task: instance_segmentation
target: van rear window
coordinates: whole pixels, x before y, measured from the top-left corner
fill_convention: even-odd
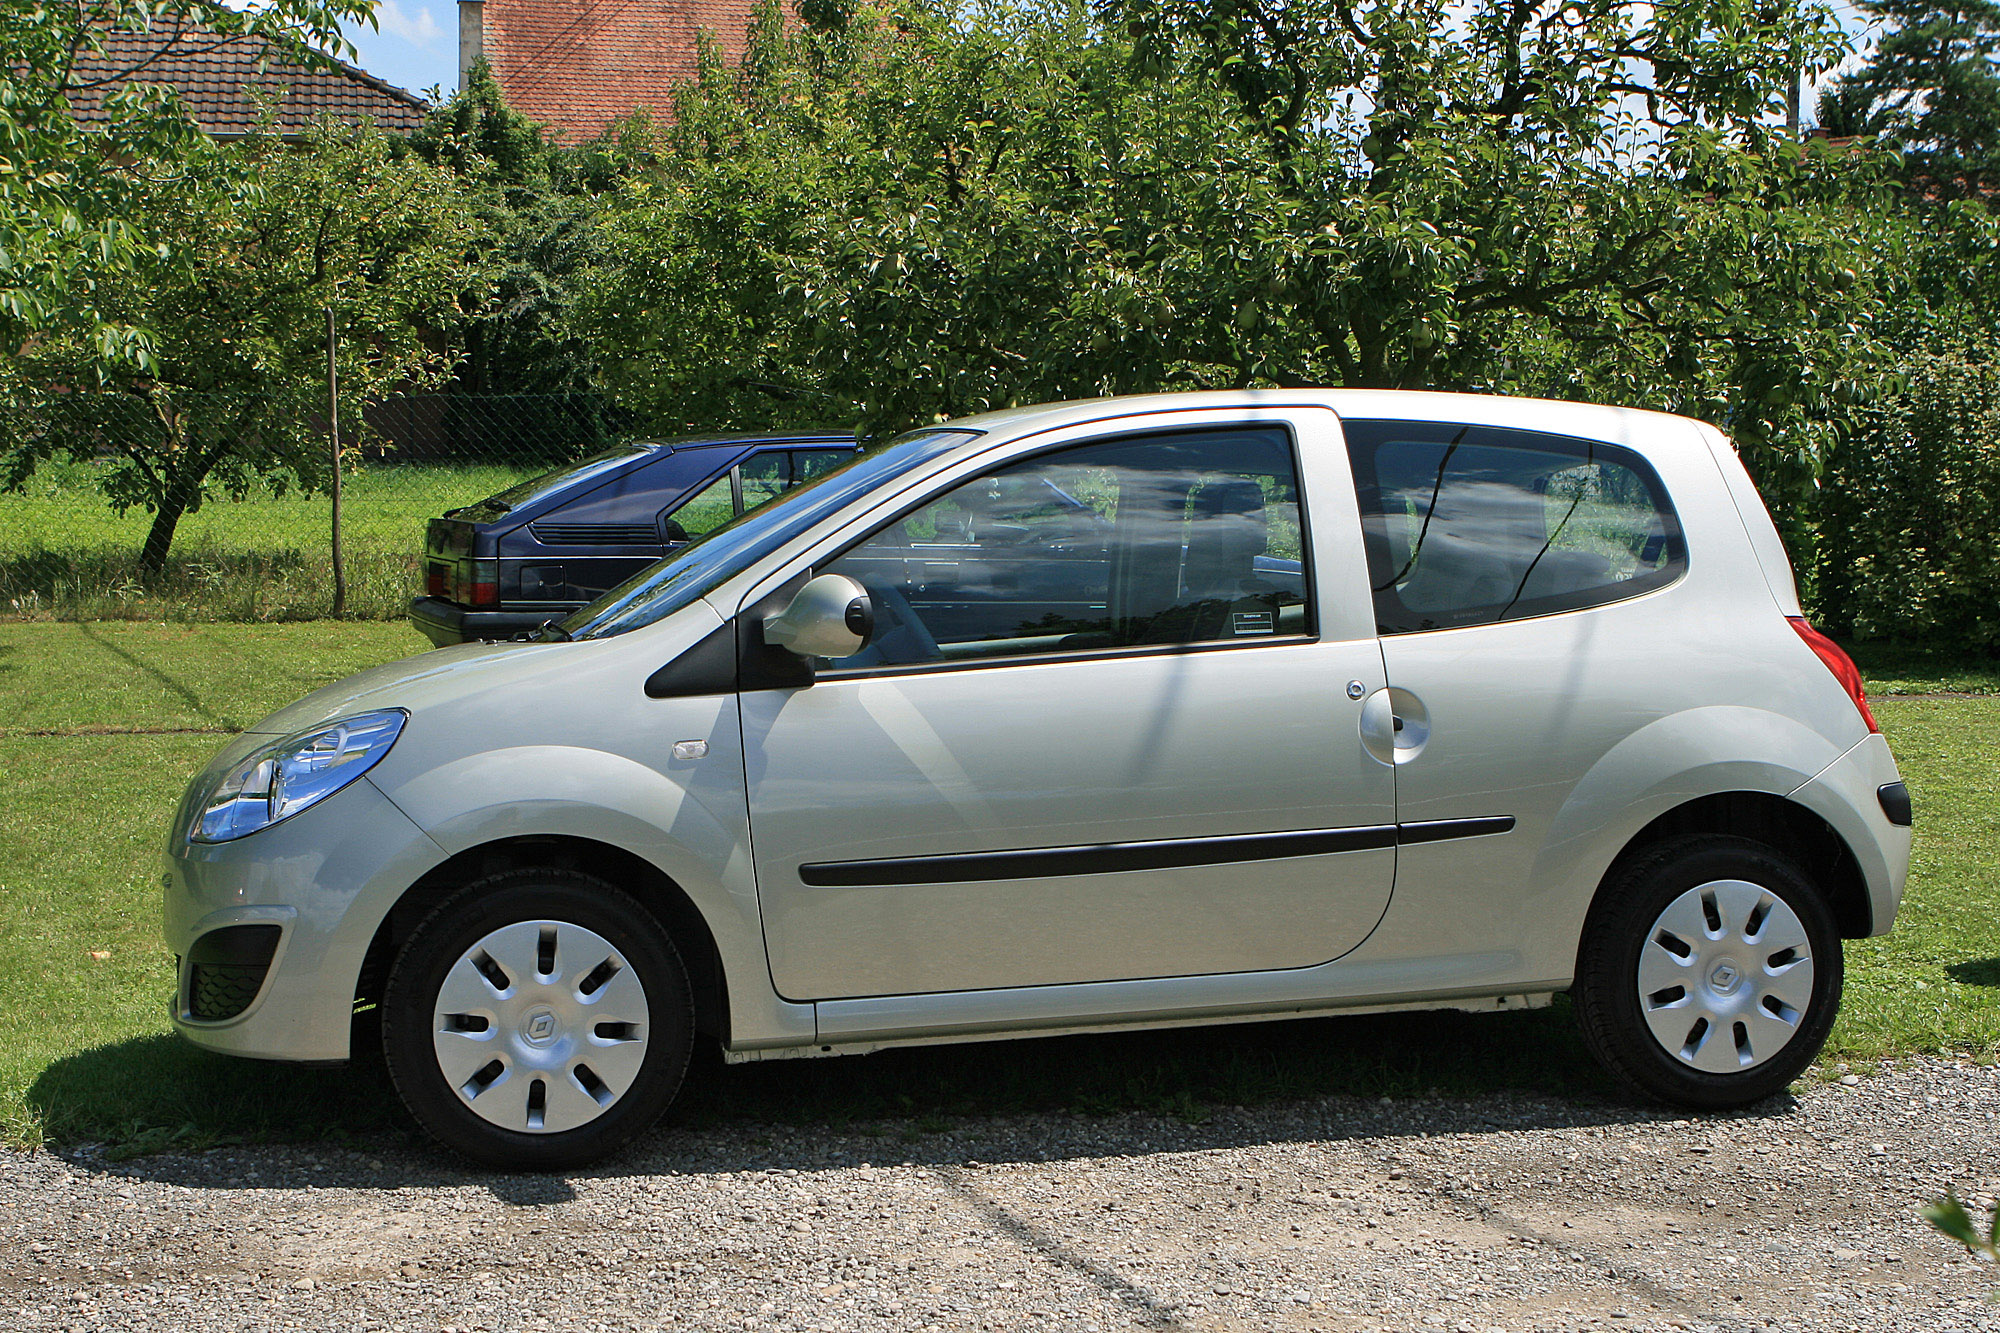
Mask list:
[[[446,516],[480,522],[489,521],[567,489],[573,488],[599,478],[636,458],[654,454],[658,447],[644,442],[618,446],[590,456],[535,478],[521,482],[474,504],[452,511]]]

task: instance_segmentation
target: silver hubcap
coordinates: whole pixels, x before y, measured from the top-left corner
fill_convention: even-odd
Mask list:
[[[642,1066],[647,1048],[649,1011],[643,985],[621,954],[604,938],[578,925],[555,921],[525,921],[502,927],[479,939],[452,965],[440,989],[434,1016],[434,1049],[441,1074],[476,1115],[502,1128],[527,1133],[557,1133],[583,1126],[603,1114],[627,1091]]]
[[[1721,880],[1699,885],[1676,898],[1657,918],[1643,947],[1636,978],[1641,1011],[1656,1041],[1680,1062],[1706,1073],[1727,1074],[1754,1068],[1777,1055],[1797,1031],[1811,1002],[1815,971],[1805,930],[1796,912],[1769,890],[1745,881]]]

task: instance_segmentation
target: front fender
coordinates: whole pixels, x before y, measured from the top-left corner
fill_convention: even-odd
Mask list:
[[[725,740],[738,734],[735,716],[718,716],[686,730],[716,738],[708,755],[696,761],[671,761],[665,771],[608,750],[549,744],[523,745],[468,754],[403,778],[383,791],[426,834],[452,856],[486,844],[528,837],[572,837],[618,848],[655,866],[685,893],[708,926],[720,956],[729,998],[733,1045],[757,1045],[772,1037],[811,1040],[811,1007],[776,1005],[770,990],[750,846],[740,755]],[[734,698],[674,701],[683,708],[705,704],[723,714],[734,707]]]

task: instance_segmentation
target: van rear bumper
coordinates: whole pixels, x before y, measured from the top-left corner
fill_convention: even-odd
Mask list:
[[[468,641],[505,640],[537,629],[548,620],[564,618],[574,607],[545,608],[533,610],[475,610],[437,597],[422,597],[411,601],[409,617],[413,625],[436,645],[441,647]]]

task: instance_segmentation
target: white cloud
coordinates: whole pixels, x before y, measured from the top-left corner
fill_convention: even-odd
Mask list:
[[[418,7],[412,17],[394,0],[382,0],[375,11],[380,30],[387,35],[400,38],[418,47],[429,48],[444,34],[427,7]]]

